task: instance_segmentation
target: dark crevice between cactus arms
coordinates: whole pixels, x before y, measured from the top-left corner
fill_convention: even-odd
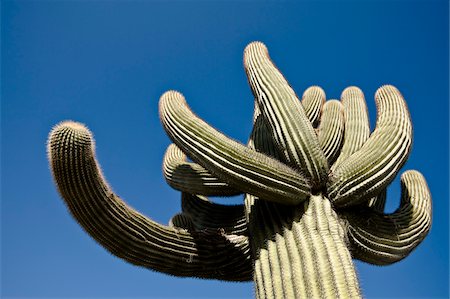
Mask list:
[[[359,298],[361,294],[352,258],[376,265],[387,265],[403,259],[426,237],[431,225],[431,196],[424,177],[418,171],[408,170],[401,175],[402,194],[399,208],[394,213],[384,214],[386,189],[408,158],[412,141],[412,126],[406,104],[400,92],[393,86],[385,85],[376,92],[377,118],[376,128],[370,133],[367,109],[363,93],[355,86],[344,90],[340,100],[326,100],[325,92],[318,86],[308,87],[300,100],[270,59],[267,48],[261,42],[252,42],[244,50],[244,66],[255,101],[254,126],[247,145],[236,142],[211,127],[192,112],[179,92],[169,90],[160,98],[160,115],[163,126],[173,143],[167,149],[163,163],[163,173],[169,185],[181,192],[182,202],[181,212],[174,216],[168,225],[161,225],[134,210],[111,191],[103,176],[96,158],[93,136],[84,125],[69,120],[56,125],[50,133],[48,144],[48,156],[55,183],[71,214],[89,235],[113,254],[133,264],[177,276],[187,276],[230,281],[254,281],[256,298]],[[230,196],[242,193],[244,197],[244,204],[232,206],[221,205],[209,201],[207,196]]]

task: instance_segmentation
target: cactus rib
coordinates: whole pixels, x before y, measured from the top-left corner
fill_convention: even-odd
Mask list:
[[[169,91],[162,95],[160,102],[160,114],[163,125],[167,133],[175,144],[192,159],[207,169],[220,179],[226,182],[235,189],[267,199],[290,205],[299,203],[308,197],[310,192],[310,184],[301,174],[278,161],[265,155],[252,150],[220,133],[193,114],[187,106],[183,96],[179,92]]]
[[[49,135],[48,149],[49,159],[54,179],[59,191],[72,215],[89,234],[113,254],[124,259],[133,264],[174,275],[181,276],[191,276],[226,280],[241,281],[251,279],[251,260],[249,256],[248,244],[244,242],[232,242],[219,233],[205,233],[199,232],[194,234],[177,230],[157,223],[135,211],[124,203],[118,196],[113,193],[103,177],[95,157],[94,148],[94,142],[90,131],[83,125],[73,122],[65,122],[56,126]]]

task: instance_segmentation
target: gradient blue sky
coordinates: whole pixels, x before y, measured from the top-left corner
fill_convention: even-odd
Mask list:
[[[233,283],[172,277],[130,265],[112,256],[85,234],[68,213],[53,184],[46,159],[46,139],[51,127],[62,120],[73,119],[84,123],[95,133],[98,157],[108,180],[118,194],[136,209],[164,224],[180,209],[178,193],[166,185],[161,173],[161,160],[169,141],[160,125],[157,105],[160,95],[169,88],[181,91],[194,111],[211,124],[233,138],[246,143],[251,127],[253,101],[242,66],[242,52],[247,43],[256,39],[266,43],[273,59],[299,95],[310,85],[321,85],[329,98],[338,98],[345,87],[356,84],[365,92],[373,125],[376,117],[373,95],[378,87],[387,83],[396,85],[407,99],[414,126],[414,143],[410,159],[404,169],[418,169],[426,176],[433,196],[433,227],[428,237],[408,258],[392,266],[381,267],[356,263],[363,292],[367,298],[448,298],[449,266],[449,171],[449,73],[448,1],[285,2],[221,1],[217,2],[97,1],[1,1],[1,298],[26,297],[88,297],[247,298],[253,296],[252,283]],[[388,211],[394,210],[399,201],[399,179],[389,190]]]

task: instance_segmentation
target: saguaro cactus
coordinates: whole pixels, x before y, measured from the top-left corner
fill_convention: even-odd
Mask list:
[[[376,128],[370,133],[367,110],[363,94],[356,86],[345,89],[340,100],[326,100],[324,91],[316,85],[307,89],[300,100],[270,59],[267,48],[260,42],[253,42],[244,50],[244,65],[255,100],[254,126],[248,144],[244,145],[225,136],[193,114],[180,93],[168,90],[160,99],[160,115],[163,126],[173,143],[167,149],[163,163],[163,173],[169,185],[181,192],[182,211],[173,217],[168,226],[158,224],[127,206],[108,186],[96,161],[92,134],[84,125],[74,122],[63,122],[54,127],[49,136],[48,155],[55,182],[72,215],[87,232],[110,252],[130,263],[173,275],[236,281],[254,280],[256,296],[260,298],[356,298],[361,296],[352,258],[378,265],[391,264],[404,258],[425,238],[431,226],[431,196],[424,178],[418,171],[408,170],[401,175],[402,195],[399,208],[391,214],[384,214],[385,191],[407,159],[411,147],[412,127],[405,100],[394,86],[383,86],[376,93],[377,117]],[[227,196],[245,193],[243,205],[228,206],[213,203],[205,196]]]

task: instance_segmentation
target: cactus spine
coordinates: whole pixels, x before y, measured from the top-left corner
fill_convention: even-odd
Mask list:
[[[412,141],[412,127],[405,100],[394,86],[382,86],[375,95],[378,116],[375,130],[370,134],[366,104],[362,92],[356,87],[345,88],[340,100],[326,100],[324,91],[316,85],[307,89],[300,100],[269,57],[267,48],[261,42],[253,42],[244,50],[244,66],[255,100],[254,126],[248,144],[244,145],[232,140],[208,125],[190,110],[183,96],[175,91],[168,91],[160,98],[160,114],[163,127],[174,143],[167,148],[163,163],[163,173],[169,185],[182,192],[182,211],[173,217],[168,226],[158,224],[129,207],[108,186],[96,161],[93,136],[85,126],[75,122],[63,122],[54,127],[49,136],[48,147],[49,160],[56,185],[70,212],[88,234],[113,254],[133,264],[174,275],[234,281],[254,280],[256,296],[262,298],[355,298],[362,297],[351,258],[378,265],[391,264],[404,258],[426,237],[431,225],[431,196],[424,177],[413,169],[401,175],[402,195],[399,209],[389,214],[384,213],[385,191],[407,159]],[[245,193],[243,205],[227,206],[210,202],[206,196],[227,196]],[[186,161],[187,156],[194,162]]]

